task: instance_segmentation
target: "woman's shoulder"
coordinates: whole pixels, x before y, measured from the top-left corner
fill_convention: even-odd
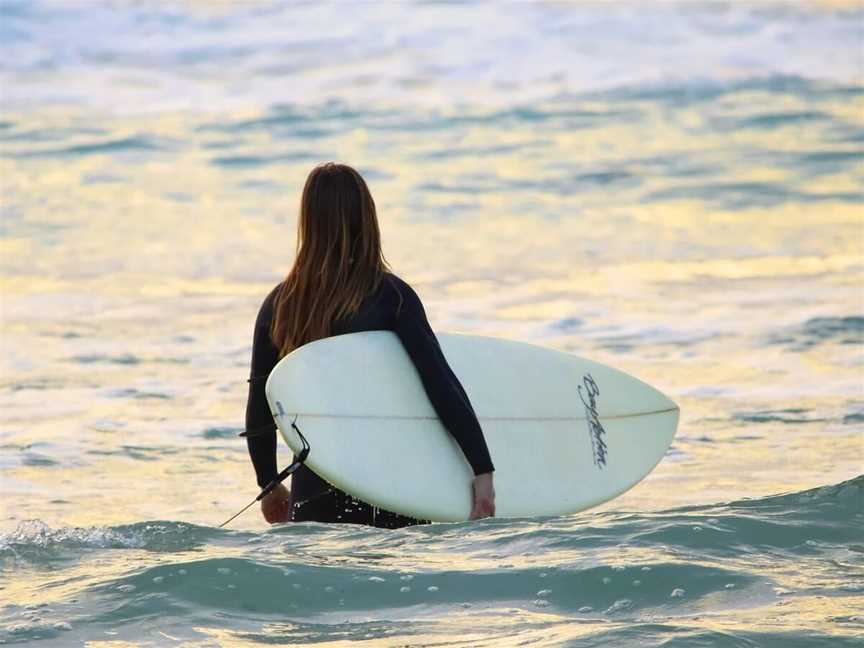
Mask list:
[[[264,303],[272,303],[285,283],[284,279],[277,284],[273,287],[264,299]]]
[[[260,306],[258,314],[258,320],[269,319],[271,318],[277,296],[285,281],[283,280],[273,287],[263,300]]]
[[[403,293],[414,293],[416,294],[412,286],[406,281],[396,274],[390,271],[385,271],[384,276],[385,280],[389,280],[391,286],[392,286],[397,290]]]
[[[394,273],[389,271],[384,271],[384,283],[390,286],[392,291],[403,299],[407,298],[416,297],[416,293],[410,284]]]
[[[419,296],[413,287],[406,281],[394,273],[388,271],[384,273],[385,282],[389,285],[396,303],[396,311],[401,312],[403,308],[407,307],[412,310],[422,310],[422,303]]]

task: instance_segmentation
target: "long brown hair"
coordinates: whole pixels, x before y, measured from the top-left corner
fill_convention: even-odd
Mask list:
[[[382,252],[375,203],[364,180],[356,170],[346,165],[329,162],[315,166],[308,176],[302,194],[298,224],[295,262],[276,296],[270,334],[282,357],[307,342],[329,336],[332,322],[356,312],[365,297],[376,290],[390,268]]]

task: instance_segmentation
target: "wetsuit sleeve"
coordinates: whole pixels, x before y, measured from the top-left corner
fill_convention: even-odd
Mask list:
[[[443,425],[456,440],[476,475],[495,471],[481,427],[468,397],[459,381],[451,369],[429,324],[421,301],[415,291],[406,283],[400,282],[399,291],[402,297],[402,304],[397,309],[394,319],[394,331],[400,339],[417,370],[430,401]]]
[[[254,468],[258,485],[263,489],[267,485],[277,476],[277,446],[276,425],[265,396],[265,384],[270,373],[278,361],[278,350],[272,342],[269,331],[272,315],[272,306],[276,291],[275,288],[263,303],[255,322],[245,426],[247,434],[247,445]]]

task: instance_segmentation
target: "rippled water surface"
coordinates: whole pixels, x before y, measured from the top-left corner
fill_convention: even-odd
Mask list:
[[[2,2],[0,6],[0,286],[0,642],[54,645],[311,644],[546,646],[859,646],[864,640],[864,276],[864,163],[864,9],[852,3],[771,4],[381,3],[291,6],[279,3]],[[598,509],[560,518],[498,519],[393,530],[305,523],[269,528],[254,510],[223,531],[215,527],[257,494],[241,431],[254,317],[261,299],[291,266],[300,188],[314,163],[342,161],[360,169],[375,196],[386,254],[395,271],[417,288],[435,329],[521,339],[607,362],[658,387],[682,406],[679,434],[664,461],[635,489]]]

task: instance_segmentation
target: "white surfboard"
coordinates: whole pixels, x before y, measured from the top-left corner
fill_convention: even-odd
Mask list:
[[[571,354],[516,341],[469,335],[441,333],[436,335],[447,360],[468,395],[484,433],[495,469],[496,517],[564,515],[586,509],[616,497],[642,480],[663,457],[674,437],[679,417],[679,407],[656,389],[621,371]],[[463,521],[470,516],[473,472],[457,443],[438,419],[415,368],[395,333],[381,330],[334,336],[308,343],[281,359],[266,382],[267,400],[282,435],[295,453],[303,446],[290,424],[294,420],[311,447],[305,464],[328,482],[364,501],[390,511],[435,521]]]

